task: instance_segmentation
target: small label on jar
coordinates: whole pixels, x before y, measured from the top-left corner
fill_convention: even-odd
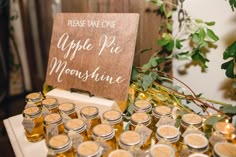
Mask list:
[[[35,126],[35,124],[32,119],[28,118],[24,118],[22,124],[26,130],[30,133],[32,133],[33,130]]]
[[[67,113],[61,112],[60,113],[63,119],[64,124],[65,123],[70,120],[72,119],[66,114]]]
[[[27,105],[26,103],[25,108],[34,107],[38,106],[33,102],[27,102]]]
[[[104,140],[100,139],[96,141],[98,142],[98,143],[103,149],[103,153],[101,154],[106,154],[107,153],[112,149],[110,145],[107,144]]]
[[[73,147],[76,148],[80,145],[78,144],[81,144],[83,141],[84,137],[78,133],[72,130],[70,130],[68,134],[68,135],[72,141]]]
[[[57,125],[51,124],[53,125],[49,125],[47,128],[47,132],[45,133],[47,133],[47,137],[50,138],[54,136],[59,134],[58,128]]]
[[[46,107],[42,107],[42,113],[43,117],[44,117],[50,114],[50,112]]]
[[[200,134],[204,136],[205,136],[205,133],[204,133],[197,128],[192,125],[190,125],[184,132],[182,135],[182,137],[184,137],[189,134],[195,133],[196,134]]]
[[[213,147],[216,143],[221,142],[227,142],[227,140],[223,137],[225,136],[216,133],[212,133],[214,134],[209,138],[209,142]]]
[[[163,125],[166,125],[175,126],[175,120],[167,116],[163,116],[165,117],[161,117],[159,121],[157,122],[155,126],[158,128],[159,127]]]
[[[146,143],[150,137],[152,133],[152,130],[147,127],[143,125],[138,125],[135,127],[135,131],[137,132],[141,135],[143,143]]]
[[[143,157],[147,156],[147,153],[144,151],[140,149],[136,148],[137,149],[131,149],[130,151],[134,157]]]

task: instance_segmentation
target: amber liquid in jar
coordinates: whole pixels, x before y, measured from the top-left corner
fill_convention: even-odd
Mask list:
[[[145,112],[149,114],[149,112],[150,114],[152,110],[152,106],[150,102],[146,100],[137,100],[134,104],[134,111],[137,112]]]
[[[114,128],[115,132],[115,136],[118,141],[118,139],[123,130],[123,124],[122,115],[119,111],[115,110],[110,110],[103,113],[103,120],[108,123]]]
[[[53,151],[56,157],[75,157],[74,150],[72,146],[72,142],[68,136],[66,135],[55,135],[57,136],[53,136],[49,141],[48,147]]]
[[[45,139],[47,145],[49,140],[52,136],[54,136],[59,134],[63,134],[64,132],[64,127],[61,115],[57,113],[53,113],[51,114],[50,114],[44,117],[44,123]],[[54,130],[50,128],[55,127],[57,131],[55,132],[51,132],[51,130]]]
[[[110,153],[108,157],[133,157],[133,156],[130,152],[126,150],[118,149],[119,150],[115,150]]]
[[[67,133],[68,135],[69,131],[74,131],[79,134],[83,137],[83,141],[87,141],[88,139],[87,133],[86,130],[86,125],[84,121],[80,119],[72,119],[68,121],[64,124],[65,129],[65,133]]]
[[[218,144],[217,142],[214,146],[213,155],[213,157],[236,157],[236,145],[231,143],[225,142],[220,142]]]
[[[58,106],[57,99],[53,98],[47,98],[43,100],[42,103],[43,107],[47,108],[48,109],[50,113],[58,113]]]
[[[64,113],[70,117],[70,118],[75,119],[73,118],[78,118],[78,116],[75,110],[75,104],[71,103],[63,103],[58,106],[59,111]]]
[[[175,154],[175,150],[171,145],[165,144],[157,144],[153,146],[149,151],[149,153],[150,157],[173,157],[177,156]]]
[[[77,148],[77,156],[80,157],[101,157],[102,155],[102,149],[100,145],[96,142],[92,141],[88,141],[81,143]]]
[[[134,113],[131,117],[130,122],[130,130],[133,130],[134,131],[138,125],[142,125],[152,130],[151,125],[151,119],[149,115],[147,113],[143,112],[138,112]],[[152,144],[156,143],[155,136],[154,138],[154,133],[152,132],[151,136],[148,138],[146,142],[144,142],[141,148],[145,150],[147,150]]]
[[[152,122],[153,126],[156,126],[157,122],[161,119],[159,118],[166,116],[171,117],[172,109],[170,107],[166,106],[156,106],[152,111]]]
[[[192,125],[200,130],[202,130],[202,118],[198,115],[190,113],[191,114],[184,114],[181,119],[180,128],[180,132],[183,133],[184,133],[185,130],[191,125]]]
[[[97,107],[92,106],[88,106],[83,108],[80,110],[80,113],[81,117],[85,119],[86,120],[87,120],[89,126],[87,128],[88,139],[91,140],[92,138],[92,131],[93,127],[99,124],[101,124],[101,119],[99,115],[99,111]]]
[[[27,102],[31,102],[35,104],[37,106],[41,107],[42,103],[42,101],[44,98],[41,92],[32,92],[34,93],[29,93],[31,94],[26,95],[25,100]]]
[[[216,132],[224,136],[226,139],[227,141],[228,139],[229,143],[232,136],[235,131],[235,127],[230,123],[222,122],[218,122],[214,124],[213,127],[215,131]]]
[[[29,107],[25,109],[24,109],[23,113],[23,117],[27,119],[31,124],[29,125],[33,125],[32,129],[28,129],[28,128],[26,125],[25,130],[25,134],[27,138],[28,141],[32,142],[36,142],[42,140],[44,136],[44,135],[43,118],[41,114],[41,108],[34,106],[36,107]],[[24,126],[24,122],[23,120],[23,124]]]
[[[97,125],[93,128],[93,132],[92,136],[94,140],[100,142],[104,143],[105,141],[106,147],[106,148],[104,149],[109,148],[109,150],[105,150],[105,152],[103,153],[103,157],[107,157],[108,155],[111,151],[116,149],[116,143],[115,132],[111,125],[107,124],[99,124]]]

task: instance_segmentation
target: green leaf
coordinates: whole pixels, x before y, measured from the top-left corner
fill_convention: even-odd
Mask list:
[[[219,116],[221,117],[215,116],[211,116],[210,118],[206,119],[205,124],[207,125],[211,125],[211,126],[215,124],[217,122],[224,119],[226,116]]]
[[[145,92],[152,84],[153,82],[152,76],[148,75],[144,74],[146,75],[143,75],[143,78],[142,87]]]
[[[160,5],[160,9],[159,7],[161,13],[166,15],[166,8],[164,3]]]
[[[231,57],[236,58],[236,41],[235,41],[228,47],[227,47],[223,54],[223,58],[224,60],[227,59]]]
[[[218,41],[219,39],[219,38],[211,29],[207,29],[207,33],[208,37],[215,41]]]
[[[195,19],[195,22],[198,23],[203,23],[203,20],[201,19]]]
[[[236,78],[236,75],[234,75],[234,60],[233,59],[231,60],[226,62],[221,65],[221,68],[226,70],[226,72],[225,73],[228,78],[233,78],[231,79]]]
[[[206,58],[205,57],[199,49],[195,49],[194,51],[193,49],[192,60],[198,62],[199,62],[200,66],[203,68],[207,68],[206,63],[207,62],[208,62],[210,61]]]
[[[213,21],[209,21],[211,22],[205,22],[206,25],[210,26],[214,26],[215,24],[215,22]]]
[[[183,52],[179,53],[176,55],[177,59],[182,60],[191,60],[191,52],[190,54],[188,50],[187,52]]]
[[[166,16],[167,18],[171,18],[173,14],[173,12],[171,11],[169,11]]]
[[[199,32],[198,36],[199,35],[200,40],[204,40],[204,39],[206,36],[206,34],[203,28],[200,28]]]
[[[227,114],[227,113],[232,114],[236,114],[236,106],[229,105],[225,105],[221,108],[220,109],[221,111]]]
[[[165,47],[168,51],[172,51],[174,47],[174,40],[171,40]]]
[[[178,39],[176,39],[176,48],[181,49],[183,45],[182,45],[180,40]]]
[[[230,5],[232,9],[233,12],[236,7],[236,0],[229,0]]]
[[[152,67],[156,67],[158,65],[157,61],[157,57],[152,57],[149,61],[152,66]]]
[[[166,26],[168,31],[172,32],[172,25],[168,22],[166,22]]]
[[[157,44],[161,46],[163,46],[167,45],[170,41],[165,39],[159,39],[161,40],[157,40]]]
[[[136,67],[133,66],[132,68],[131,79],[132,80],[137,80],[138,78],[139,73]]]
[[[153,81],[157,79],[158,78],[158,74],[155,72],[150,72],[149,75],[152,79]]]

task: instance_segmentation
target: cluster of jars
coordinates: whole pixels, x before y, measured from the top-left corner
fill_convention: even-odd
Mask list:
[[[236,156],[236,145],[232,143],[231,136],[235,133],[235,129],[232,124],[224,122],[218,122],[213,126],[214,131],[212,135],[208,140],[202,131],[204,129],[203,124],[202,117],[192,113],[188,114],[184,114],[181,118],[179,128],[175,127],[175,121],[172,108],[167,106],[157,106],[153,108],[151,103],[145,100],[139,100],[134,103],[134,112],[131,116],[130,121],[124,126],[122,115],[119,111],[113,110],[109,110],[103,113],[100,118],[98,108],[92,106],[88,106],[81,109],[78,115],[74,112],[68,110],[68,103],[62,107],[56,103],[56,99],[42,99],[40,104],[51,112],[45,116],[42,116],[42,107],[37,106],[27,107],[23,112],[25,119],[31,119],[34,124],[30,129],[26,129],[26,136],[29,141],[34,142],[41,140],[44,137],[50,153],[56,156],[61,156],[72,157],[76,156],[87,157],[115,157],[119,156],[126,157],[137,157],[141,156],[160,157],[206,157],[210,156],[219,157],[232,157]],[[71,118],[63,121],[62,113]],[[25,122],[29,125],[30,123]]]

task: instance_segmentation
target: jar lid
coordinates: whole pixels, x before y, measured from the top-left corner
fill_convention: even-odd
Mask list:
[[[103,113],[103,119],[108,121],[108,122],[112,124],[116,124],[122,121],[122,115],[119,111],[115,110],[109,110]]]
[[[191,114],[184,114],[182,117],[181,121],[182,125],[186,126],[193,125],[198,128],[201,127],[202,121],[202,119],[199,115],[190,113]]]
[[[31,93],[27,95],[26,96],[26,101],[28,102],[29,101],[36,102],[41,100],[42,99],[42,95],[41,92],[33,92],[35,93]]]
[[[166,106],[158,106],[154,108],[153,113],[154,115],[159,117],[163,116],[170,115],[172,111],[170,107]]]
[[[59,104],[58,109],[62,112],[67,113],[65,114],[69,114],[75,111],[75,105],[72,103],[67,103],[69,102],[65,103]]]
[[[133,157],[133,156],[130,152],[126,150],[118,149],[119,150],[115,150],[111,152],[108,156],[109,157]]]
[[[57,99],[53,98],[47,98],[43,100],[42,103],[46,108],[51,109],[56,108],[58,106],[57,101]]]
[[[208,155],[199,153],[195,153],[188,156],[189,157],[210,157]]]
[[[23,112],[23,116],[26,116],[24,117],[28,116],[29,118],[33,118],[38,117],[41,113],[41,108],[34,106],[26,108],[25,108]]]
[[[178,129],[174,126],[167,125],[163,125],[157,128],[157,138],[160,139],[165,139],[169,141],[170,142],[175,142],[179,140],[179,138],[180,134]]]
[[[114,131],[114,130],[111,125],[107,124],[99,124],[95,126],[92,131],[93,133],[93,138],[96,139],[99,137],[103,139],[104,140],[108,140],[114,137],[115,132]]]
[[[150,102],[145,100],[137,100],[134,104],[134,109],[136,112],[139,111],[150,112],[152,108],[152,106]]]
[[[82,108],[80,112],[81,116],[87,119],[92,119],[97,117],[99,113],[99,111],[97,107],[91,106],[87,106],[83,108]]]
[[[77,148],[77,152],[78,156],[86,157],[90,157],[99,156],[100,153],[101,155],[101,148],[96,142],[92,141],[85,141],[87,142],[82,142]]]
[[[150,153],[151,157],[175,157],[175,151],[173,147],[169,145],[165,144],[158,144],[154,145],[152,148],[151,146]]]
[[[83,132],[86,128],[86,125],[84,121],[80,119],[72,119],[68,120],[65,124],[65,131],[67,131],[67,132],[71,130],[75,131],[79,133]]]
[[[151,123],[151,119],[149,115],[147,113],[143,112],[137,112],[133,114],[132,113],[131,119],[130,121],[133,126],[135,126],[139,124],[143,124],[143,125],[147,126]]]
[[[49,148],[50,148],[54,151],[56,152],[54,153],[62,153],[68,150],[72,147],[72,143],[70,139],[67,135],[65,135],[59,134],[61,135],[57,135],[50,138],[49,143],[48,142]]]
[[[208,141],[206,137],[200,134],[192,133],[191,134],[187,134],[184,138],[184,143],[191,149],[203,149],[202,152],[203,151],[208,148]],[[200,151],[202,150],[198,150]]]
[[[62,118],[60,114],[56,113],[52,113],[47,115],[44,117],[44,122],[46,125],[53,124],[60,124],[62,122]]]
[[[121,134],[119,138],[120,144],[124,145],[129,146],[139,145],[141,142],[141,136],[138,132],[134,131],[126,131],[122,133]]]
[[[229,134],[234,132],[235,131],[235,127],[230,123],[222,122],[218,122],[214,124],[213,127],[217,132],[224,134]]]
[[[225,142],[218,142],[220,143],[216,143],[214,146],[214,153],[215,153],[214,155],[221,157],[236,157],[236,150],[235,152],[236,148],[236,145],[235,145],[231,143]]]

